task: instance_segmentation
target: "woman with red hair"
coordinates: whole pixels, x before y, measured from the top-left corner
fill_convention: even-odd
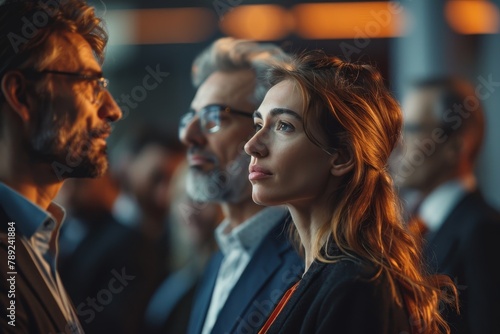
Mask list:
[[[270,73],[271,88],[254,116],[256,132],[244,148],[252,157],[249,169],[249,178],[253,186],[253,201],[263,205],[285,205],[289,208],[305,261],[305,273],[302,279],[285,294],[260,333],[427,333],[450,332],[439,311],[440,301],[451,302],[450,296],[442,292],[443,287],[455,294],[455,289],[449,277],[427,275],[421,259],[419,241],[404,228],[400,214],[399,205],[387,167],[388,158],[400,138],[402,116],[398,104],[386,88],[379,72],[371,66],[344,62],[320,52],[313,52],[297,58],[291,66],[274,68]]]

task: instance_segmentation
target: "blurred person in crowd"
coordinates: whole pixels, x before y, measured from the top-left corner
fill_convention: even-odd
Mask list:
[[[68,211],[67,223],[61,231],[60,242],[61,257],[58,265],[62,281],[75,305],[84,330],[90,333],[104,333],[119,331],[124,333],[138,323],[141,302],[145,297],[150,285],[157,284],[166,274],[166,254],[160,253],[142,233],[118,222],[113,215],[111,210],[120,190],[117,183],[107,172],[103,177],[95,179],[68,180],[63,187],[58,200],[63,203]],[[134,308],[127,306],[134,304]]]
[[[82,1],[68,0],[49,7],[41,1],[4,1],[0,6],[0,157],[0,251],[1,303],[0,331],[7,333],[81,333],[82,329],[73,305],[62,284],[56,268],[57,252],[57,238],[64,216],[64,209],[52,202],[66,178],[91,178],[103,175],[107,169],[106,138],[111,132],[111,123],[121,118],[121,111],[106,88],[109,81],[103,77],[101,68],[107,39],[101,20],[94,15],[94,9]]]
[[[67,213],[64,226],[61,228],[59,238],[59,258],[58,263],[59,269],[65,264],[66,260],[79,246],[86,237],[102,227],[110,221],[114,219],[111,213],[111,209],[120,191],[117,181],[113,178],[108,170],[103,176],[93,179],[71,179],[66,181],[56,197],[55,202],[65,208]],[[78,266],[78,262],[72,265]],[[61,275],[64,281],[64,274]]]
[[[186,186],[185,182],[188,169],[188,163],[184,163],[174,175],[175,184],[171,189],[173,199],[171,213],[171,224],[176,226],[172,230],[178,239],[187,239],[185,250],[178,248],[176,250],[186,253],[189,258],[187,263],[179,270],[168,276],[162,283],[155,292],[149,303],[145,315],[143,333],[159,333],[182,334],[186,333],[191,309],[194,301],[195,292],[207,263],[217,248],[214,236],[214,230],[223,217],[219,206],[214,203],[202,203],[193,201],[186,193]]]
[[[182,146],[177,139],[162,135],[161,132],[149,127],[145,127],[130,141],[132,156],[127,172],[127,184],[136,202],[140,214],[132,225],[121,222],[121,215],[115,215],[115,205],[121,191],[121,183],[110,174],[95,180],[78,180],[63,187],[66,202],[73,223],[62,232],[62,242],[72,238],[74,228],[81,231],[81,226],[86,227],[87,233],[78,246],[60,265],[62,279],[77,308],[83,327],[88,333],[139,333],[143,314],[149,299],[156,288],[171,270],[169,266],[171,253],[169,248],[170,238],[167,219],[170,203],[169,189],[172,176],[180,161],[184,158]],[[103,291],[111,291],[111,294],[101,295]]]
[[[173,194],[169,191],[174,174],[181,162],[185,160],[185,151],[178,139],[165,134],[159,129],[151,127],[145,127],[139,134],[136,140],[132,145],[131,150],[132,157],[125,171],[123,182],[123,186],[131,195],[138,206],[138,226],[142,233],[152,241],[164,239],[168,228],[166,220],[170,213]]]
[[[196,295],[189,326],[188,333],[244,333],[253,332],[262,326],[281,294],[294,284],[302,270],[302,262],[289,241],[286,234],[288,213],[284,207],[263,207],[254,203],[251,197],[251,188],[247,178],[249,158],[243,150],[244,144],[253,132],[252,114],[262,100],[268,88],[261,76],[272,64],[285,63],[290,59],[282,50],[272,44],[261,44],[230,38],[223,38],[214,42],[195,59],[192,72],[193,82],[197,90],[189,111],[182,117],[179,127],[181,141],[188,147],[187,157],[189,166],[187,178],[187,193],[194,201],[220,203],[225,218],[216,230],[216,240],[220,250],[211,259]]]
[[[422,197],[413,211],[414,221],[422,224],[411,224],[410,228],[424,233],[425,251],[429,264],[433,270],[449,275],[459,288],[460,316],[452,312],[446,315],[453,333],[492,333],[497,331],[496,317],[500,312],[500,267],[495,265],[497,251],[496,244],[500,238],[500,213],[492,208],[484,199],[477,185],[474,169],[483,141],[485,130],[485,117],[482,106],[475,89],[471,84],[460,78],[433,78],[416,82],[403,102],[404,120],[403,155],[393,167],[396,182],[400,189],[418,191]]]

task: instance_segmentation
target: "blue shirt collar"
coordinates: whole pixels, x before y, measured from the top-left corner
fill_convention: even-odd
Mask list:
[[[25,197],[16,191],[1,182],[0,183],[0,202],[5,212],[16,224],[16,229],[19,229],[20,233],[30,239],[33,235],[42,225],[47,223],[59,226],[63,220],[65,215],[64,209],[55,203],[51,203],[48,209],[49,213],[30,201]],[[56,228],[56,226],[51,227]]]
[[[287,214],[288,210],[285,206],[276,206],[274,207],[266,207],[240,225],[234,228],[229,233],[225,232],[231,222],[227,218],[216,228],[215,233],[216,240],[223,254],[226,255],[233,249],[241,249],[250,254],[259,246],[262,241],[271,230],[282,221]]]

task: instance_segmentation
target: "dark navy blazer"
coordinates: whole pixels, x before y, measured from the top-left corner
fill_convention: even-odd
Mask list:
[[[430,266],[433,270],[450,276],[458,287],[460,306],[460,315],[452,311],[445,313],[445,317],[450,325],[452,334],[491,333],[498,333],[498,319],[500,312],[500,267],[498,263],[500,236],[500,213],[494,209],[485,201],[480,192],[476,191],[467,195],[457,204],[438,231],[426,236],[427,241],[425,251]]]
[[[297,253],[290,242],[288,236],[288,224],[289,216],[287,215],[278,225],[269,232],[255,252],[244,272],[230,293],[226,302],[219,314],[212,331],[213,334],[238,333],[257,333],[283,295],[299,278],[303,271],[303,260]],[[188,332],[190,334],[197,334],[201,333],[209,307],[219,268],[224,257],[219,250],[213,257],[208,265],[196,296],[191,315]]]

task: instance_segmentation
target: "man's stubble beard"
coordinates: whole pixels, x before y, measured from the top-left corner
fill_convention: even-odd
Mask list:
[[[95,129],[90,133],[84,130],[73,131],[71,122],[67,114],[59,115],[54,111],[50,103],[42,103],[42,107],[38,110],[38,114],[42,115],[38,121],[34,130],[26,144],[28,148],[32,162],[49,164],[58,163],[69,168],[64,178],[70,177],[77,178],[92,178],[101,176],[106,172],[108,165],[106,150],[105,146],[97,148],[93,141],[101,134],[109,130],[109,123],[99,129]]]

